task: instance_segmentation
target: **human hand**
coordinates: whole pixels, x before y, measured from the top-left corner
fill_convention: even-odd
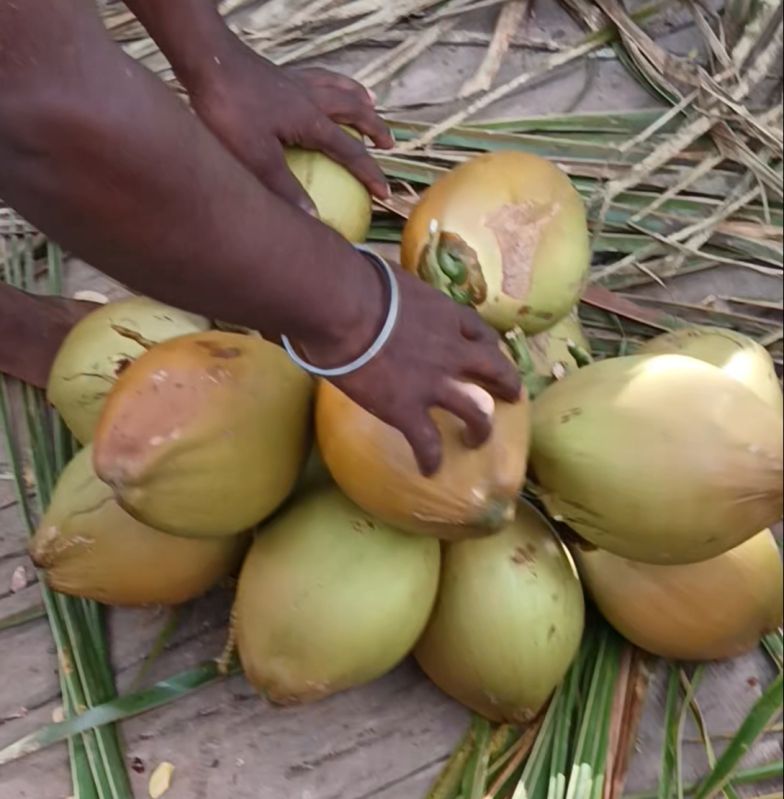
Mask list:
[[[382,198],[389,192],[381,169],[368,153],[362,141],[345,132],[339,125],[348,125],[371,139],[377,147],[388,148],[393,145],[393,139],[386,125],[376,113],[371,96],[360,84],[347,77],[322,69],[279,68],[256,54],[233,36],[231,41],[216,58],[214,65],[200,73],[188,88],[194,110],[225,146],[271,190],[290,202],[312,213],[315,209],[305,191],[287,167],[284,158],[283,146],[297,146],[322,152],[347,168],[376,196]]]
[[[413,450],[421,472],[428,476],[437,471],[441,460],[440,434],[428,411],[433,406],[441,407],[459,417],[466,425],[465,441],[468,446],[478,446],[486,441],[492,431],[492,408],[483,407],[465,386],[474,383],[504,401],[517,402],[521,396],[520,376],[512,360],[504,355],[498,334],[484,323],[473,309],[460,305],[417,278],[396,267],[400,293],[400,309],[397,323],[389,339],[376,357],[354,373],[333,380],[334,384],[364,408],[403,433]],[[347,332],[345,352],[336,352],[334,345],[307,345],[304,353],[316,365],[329,367],[348,362],[358,355],[357,346],[366,347],[378,332],[380,320],[372,319],[359,330]]]

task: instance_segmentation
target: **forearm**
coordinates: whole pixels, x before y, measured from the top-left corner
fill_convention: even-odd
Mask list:
[[[0,371],[39,387],[45,388],[52,363],[65,337],[76,322],[96,307],[93,303],[41,296],[18,290],[0,281]]]
[[[119,51],[104,33],[98,19],[78,0],[27,0],[11,11],[8,4],[0,4],[0,195],[53,238],[99,268],[137,290],[192,311],[310,342],[337,340],[346,330],[367,328],[366,314],[349,288],[358,285],[371,308],[371,329],[381,314],[381,286],[374,272],[346,242],[315,220],[273,196],[241,166],[164,86]]]
[[[210,71],[220,68],[221,53],[224,47],[233,44],[234,35],[228,28],[217,10],[215,0],[127,0],[126,4],[139,20],[166,56],[175,73],[186,87],[193,87]]]

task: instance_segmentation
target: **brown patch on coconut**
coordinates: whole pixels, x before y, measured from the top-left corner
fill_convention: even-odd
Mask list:
[[[516,204],[505,204],[487,216],[484,223],[494,234],[498,243],[502,258],[502,289],[503,293],[516,299],[525,299],[530,291],[536,250],[543,231],[560,210],[560,206],[556,204],[545,205],[528,201]]]

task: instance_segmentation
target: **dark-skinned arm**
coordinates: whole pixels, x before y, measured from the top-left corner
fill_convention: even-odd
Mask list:
[[[31,0],[19,5],[0,4],[0,120],[1,140],[0,195],[59,242],[133,288],[212,317],[231,318],[250,327],[261,322],[271,334],[287,333],[305,342],[320,338],[339,346],[351,330],[367,341],[383,312],[383,292],[377,277],[341,238],[316,221],[279,200],[255,180],[165,86],[120,51],[104,32],[98,17],[83,0]],[[363,311],[346,298],[345,283],[356,283],[367,299]],[[300,307],[291,302],[292,294],[299,295]]]
[[[201,80],[210,61],[215,64],[229,47],[233,46],[234,35],[222,19],[213,0],[179,0],[173,3],[168,0],[126,0],[125,4],[141,23],[166,56],[173,70],[184,86],[193,86]]]
[[[379,329],[385,306],[384,287],[376,271],[337,234],[264,188],[162,84],[118,49],[107,35],[91,5],[80,0],[27,0],[16,4],[0,2],[0,196],[65,247],[136,290],[185,309],[261,330],[269,336],[289,335],[301,345],[305,355],[324,367],[350,361],[367,347]],[[425,473],[435,470],[440,460],[440,439],[427,411],[433,404],[449,409],[466,421],[474,442],[489,436],[491,421],[454,383],[473,379],[505,399],[515,399],[520,384],[509,361],[499,353],[497,338],[472,311],[461,307],[414,278],[399,272],[402,305],[399,323],[383,352],[364,368],[335,382],[342,390],[407,436]]]
[[[213,132],[266,186],[294,204],[312,211],[309,199],[285,165],[282,147],[296,145],[323,152],[346,167],[378,197],[385,197],[389,190],[382,172],[361,141],[347,134],[339,124],[350,125],[382,148],[390,148],[394,142],[388,128],[375,111],[371,94],[357,82],[343,75],[323,69],[280,68],[252,51],[226,25],[212,0],[126,0],[129,6],[167,57],[177,77],[188,92],[192,107]]]

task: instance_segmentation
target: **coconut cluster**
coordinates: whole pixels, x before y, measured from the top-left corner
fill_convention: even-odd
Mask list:
[[[575,309],[589,264],[588,231],[582,201],[565,174],[544,160],[520,152],[478,157],[448,173],[425,193],[407,223],[401,248],[404,266],[479,313],[499,330],[499,343],[520,365],[528,389],[517,403],[493,402],[493,434],[480,448],[465,447],[462,422],[442,409],[431,412],[443,440],[443,463],[435,477],[423,478],[406,439],[327,382],[314,382],[274,345],[251,331],[216,329],[206,320],[142,297],[107,304],[81,320],[66,340],[52,370],[48,397],[84,446],[63,472],[30,548],[54,588],[112,605],[177,604],[199,595],[230,575],[238,574],[232,635],[247,679],[273,702],[310,702],[381,676],[411,653],[439,688],[490,720],[520,723],[539,715],[577,655],[586,621],[583,586],[609,622],[633,643],[667,657],[702,659],[739,655],[781,623],[782,567],[769,527],[782,516],[782,393],[771,359],[764,348],[736,333],[695,327],[658,337],[630,356],[594,360]],[[361,184],[321,154],[289,151],[288,161],[327,223],[349,240],[362,241],[370,222],[370,199]]]

